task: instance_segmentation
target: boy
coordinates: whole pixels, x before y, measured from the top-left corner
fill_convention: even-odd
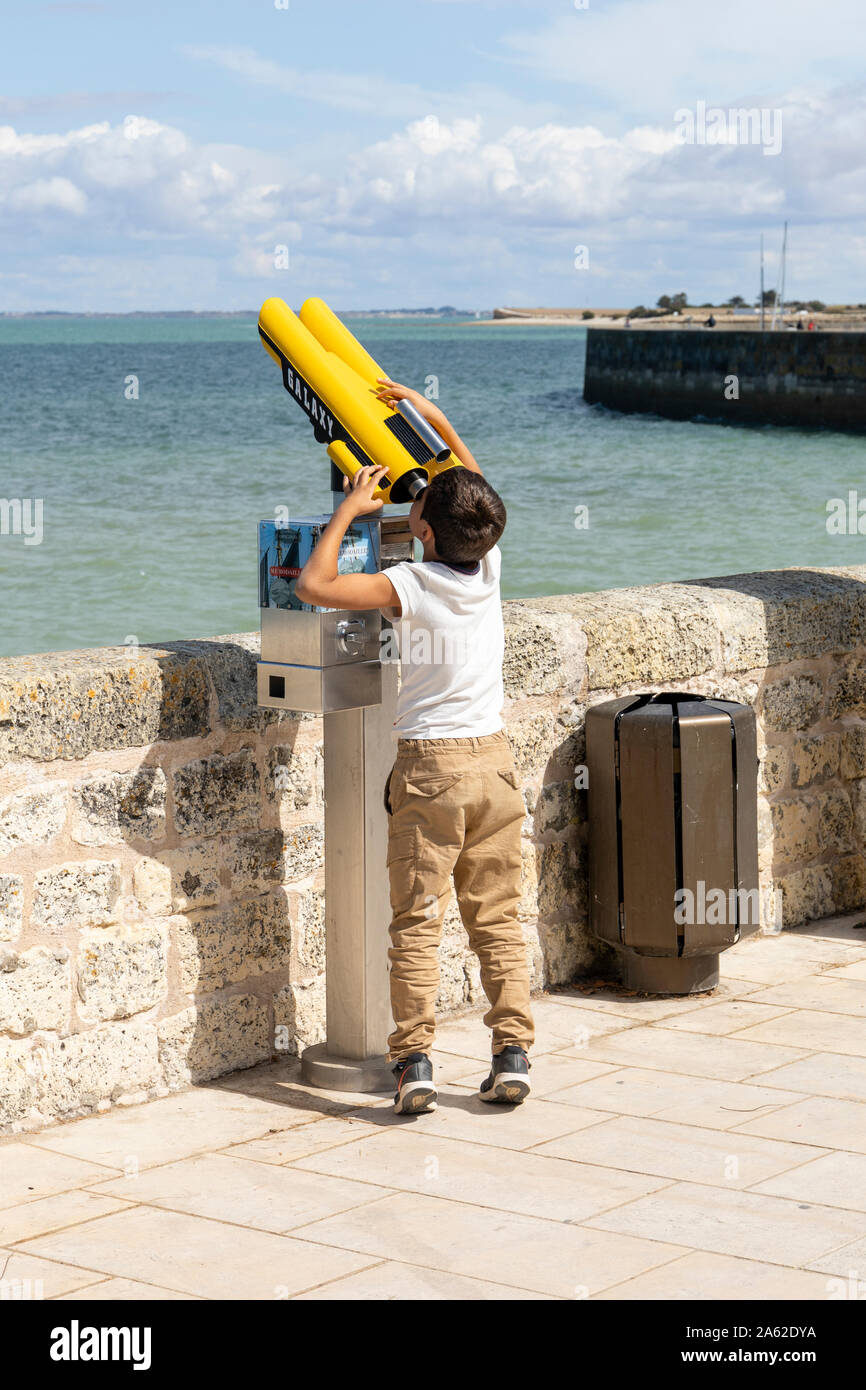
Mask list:
[[[381,609],[400,635],[401,680],[397,711],[398,754],[384,791],[389,821],[388,861],[391,905],[390,990],[395,1029],[387,1041],[397,1083],[395,1111],[416,1114],[436,1107],[431,1057],[435,1030],[434,1006],[439,980],[437,951],[452,871],[461,917],[481,966],[482,983],[491,1007],[483,1020],[492,1030],[493,1062],[479,1093],[486,1102],[521,1103],[530,1092],[528,1050],[534,1039],[526,947],[517,917],[521,868],[520,835],[525,809],[501,715],[503,630],[499,585],[501,558],[497,543],[506,523],[505,506],[442,411],[418,392],[381,378],[378,397],[390,405],[408,398],[435,427],[464,466],[439,473],[413,503],[409,516],[410,531],[423,545],[423,561],[400,563],[377,575],[337,575],[339,544],[353,518],[383,506],[372,495],[386,469],[367,466],[358,472],[297,581],[296,594],[307,603],[350,610]]]

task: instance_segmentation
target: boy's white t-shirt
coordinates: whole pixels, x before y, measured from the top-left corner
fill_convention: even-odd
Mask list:
[[[502,730],[504,633],[500,595],[501,551],[495,545],[470,573],[438,561],[400,562],[385,571],[400,599],[403,615],[393,622],[401,664],[401,681],[394,727],[401,737],[423,739],[482,736]]]

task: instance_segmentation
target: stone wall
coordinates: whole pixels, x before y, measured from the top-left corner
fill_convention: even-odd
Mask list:
[[[649,412],[671,418],[703,417],[727,421],[821,426],[866,431],[866,334],[859,332],[764,332],[748,329],[633,329],[588,329],[584,391],[586,401],[628,412]]]
[[[258,1062],[322,1039],[324,1019],[322,728],[317,717],[260,711],[255,706],[255,633],[212,640],[0,660],[0,1130],[26,1129],[118,1103],[127,1104]],[[761,881],[765,904],[780,893],[786,925],[864,906],[866,895],[866,567],[844,570],[801,570],[506,603],[506,716],[526,796],[523,919],[536,989],[611,966],[587,931],[586,792],[575,790],[575,771],[584,761],[583,726],[587,704],[639,689],[683,689],[751,702],[759,712]],[[443,1013],[482,1002],[478,972],[452,903],[441,948]]]

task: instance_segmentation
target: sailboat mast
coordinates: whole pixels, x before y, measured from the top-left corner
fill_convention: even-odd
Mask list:
[[[760,330],[762,334],[765,330],[764,271],[764,236],[761,232],[760,245]]]

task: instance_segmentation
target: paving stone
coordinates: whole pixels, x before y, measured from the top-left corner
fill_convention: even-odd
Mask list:
[[[761,1084],[766,1087],[777,1086],[786,1090],[847,1100],[866,1101],[866,1057],[850,1056],[821,1052],[760,1076]]]
[[[732,1299],[762,1302],[774,1300],[795,1301],[819,1301],[827,1298],[827,1279],[822,1275],[753,1260],[702,1252],[694,1252],[638,1277],[615,1286],[594,1297],[601,1301],[707,1301]]]
[[[74,1293],[60,1295],[57,1301],[105,1301],[114,1303],[166,1301],[196,1301],[195,1296],[155,1287],[134,1280],[102,1277],[99,1283],[93,1284]]]
[[[841,980],[834,977],[818,976],[813,978],[794,981],[775,986],[754,996],[755,1001],[781,1005],[793,1008],[815,1010],[850,1015],[859,1019],[866,1019],[866,981],[852,980]]]
[[[533,1301],[548,1300],[551,1296],[512,1288],[478,1279],[473,1279],[407,1264],[385,1261],[359,1273],[332,1282],[296,1297],[296,1301],[500,1301],[506,1298],[510,1301]]]
[[[866,1107],[857,1102],[823,1097],[810,1097],[777,1112],[759,1117],[737,1126],[744,1133],[808,1144],[866,1153]]]
[[[670,1017],[651,1027],[690,1033],[703,1033],[721,1036],[730,1036],[746,1028],[773,1018],[784,1016],[787,1011],[782,1007],[755,1003],[750,999],[744,999],[712,1004],[684,1015]]]
[[[94,1274],[91,1269],[75,1267],[71,1262],[58,1262],[52,1259],[44,1259],[19,1248],[14,1250],[0,1249],[0,1301],[25,1301],[51,1299],[93,1283],[99,1276]]]
[[[753,1186],[755,1191],[792,1199],[802,1203],[811,1203],[866,1213],[866,1153],[835,1152],[823,1155],[787,1172],[778,1174]]]
[[[586,1296],[670,1260],[684,1251],[677,1245],[594,1232],[582,1226],[513,1214],[504,1219],[502,1212],[410,1193],[398,1194],[300,1229],[297,1234],[333,1247],[365,1253],[370,1258],[397,1260],[567,1298]]]
[[[111,1176],[117,1165],[86,1161],[80,1156],[47,1150],[29,1143],[14,1141],[0,1145],[0,1208],[6,1209],[62,1193]]]
[[[242,1157],[209,1153],[146,1170],[136,1176],[114,1179],[93,1189],[103,1194],[252,1228],[279,1233],[386,1195],[389,1185],[349,1180],[339,1176],[331,1178],[291,1168],[252,1162]]]
[[[500,1151],[482,1144],[434,1136],[425,1128],[406,1128],[381,1133],[293,1162],[291,1168],[345,1178],[350,1174],[367,1182],[487,1208],[573,1223],[664,1185],[662,1180],[636,1173],[578,1163],[567,1164],[538,1153],[513,1152],[505,1164]]]
[[[33,1201],[0,1211],[0,1244],[10,1246],[36,1236],[83,1223],[91,1219],[125,1208],[128,1203],[85,1191],[71,1191]],[[100,1176],[105,1177],[105,1169]]]
[[[293,1126],[308,1124],[312,1116],[308,1105],[277,1103],[216,1086],[195,1088],[150,1102],[146,1107],[112,1111],[104,1115],[49,1128],[34,1136],[35,1145],[42,1149],[123,1171],[133,1171],[282,1131]]]
[[[800,1099],[795,1093],[759,1086],[635,1068],[622,1068],[613,1074],[587,1081],[553,1094],[541,1102],[545,1107],[552,1103],[620,1114],[662,1118],[717,1129],[728,1129],[767,1109],[775,1109]]]
[[[422,1116],[395,1116],[389,1101],[363,1112],[369,1124],[387,1128],[413,1128],[422,1120],[424,1133],[512,1150],[528,1149],[544,1140],[569,1133],[608,1117],[599,1110],[556,1104],[547,1099],[517,1107],[492,1105],[479,1099],[477,1089],[446,1083],[438,1086],[438,1109]]]
[[[698,1249],[789,1265],[801,1265],[825,1255],[847,1240],[866,1234],[866,1215],[822,1207],[808,1207],[782,1198],[691,1183],[679,1183],[588,1220],[587,1227],[650,1240],[669,1240],[671,1231],[687,1232],[690,1245]]]
[[[747,1137],[742,1132],[718,1131],[648,1118],[619,1117],[538,1146],[533,1150],[535,1154],[653,1175],[661,1178],[710,1184],[737,1189],[750,1187],[768,1176],[777,1174],[823,1154],[821,1149]]]
[[[630,1030],[591,1042],[587,1054],[590,1059],[617,1065],[627,1065],[729,1081],[741,1081],[799,1058],[804,1051],[730,1038],[693,1034],[687,1038],[674,1030],[656,1025],[649,1029]]]
[[[93,1270],[213,1299],[230,1300],[276,1300],[362,1268],[370,1259],[318,1244],[163,1210],[137,1207],[36,1239],[17,1249],[28,1254],[69,1262],[72,1251]]]
[[[829,1052],[843,1055],[866,1057],[866,1021],[846,1015],[806,1010],[798,1010],[743,1030],[738,1036],[744,1039],[782,1045],[807,1045],[812,1051]]]

